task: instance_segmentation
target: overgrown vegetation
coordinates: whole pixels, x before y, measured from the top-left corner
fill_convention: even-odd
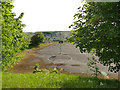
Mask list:
[[[83,6],[78,8],[78,12],[74,15],[74,23],[69,27],[73,27],[74,32],[71,39],[73,40],[76,45],[76,47],[79,47],[81,53],[86,52],[91,52],[93,48],[95,51],[95,55],[99,57],[99,62],[105,66],[107,66],[109,67],[109,71],[117,73],[120,69],[120,29],[119,20],[120,14],[118,14],[119,8],[120,8],[119,3],[115,2],[88,2],[90,3],[85,3]]]
[[[54,69],[49,68],[49,70],[45,69],[39,69],[39,64],[36,64],[34,68],[33,74],[34,73],[58,73],[58,71],[55,67]]]
[[[119,82],[118,80],[106,80],[94,78],[87,77],[83,77],[78,75],[68,75],[64,74],[48,73],[38,73],[32,74],[34,73],[23,74],[7,73],[3,73],[2,78],[2,87],[5,88],[118,88]]]

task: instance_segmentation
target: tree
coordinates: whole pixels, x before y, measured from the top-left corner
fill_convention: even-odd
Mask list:
[[[36,46],[40,44],[41,43],[43,43],[45,38],[44,37],[43,33],[39,32],[36,32],[35,35],[32,36],[31,40],[31,44]]]
[[[74,15],[74,23],[69,27],[72,27],[74,31],[74,33],[72,36],[73,39],[74,37],[74,43],[77,45],[75,46],[80,48],[80,52],[86,52],[84,51],[91,52],[93,48],[94,50],[95,48],[95,55],[99,57],[99,62],[105,66],[108,66],[110,71],[113,72],[118,72],[120,68],[120,30],[119,21],[120,21],[118,17],[120,17],[120,13],[119,15],[118,12],[120,9],[119,3],[115,2],[91,2],[83,4],[85,5],[82,6],[84,7],[80,7],[78,8],[79,12]]]
[[[2,69],[5,70],[5,68],[11,67],[14,64],[19,63],[17,62],[21,60],[21,57],[16,55],[18,54],[17,53],[22,49],[23,49],[23,45],[25,49],[27,47],[28,47],[29,44],[30,43],[25,41],[27,37],[26,37],[24,32],[23,31],[23,27],[25,27],[25,24],[22,24],[22,21],[20,19],[23,17],[24,13],[21,13],[19,17],[17,18],[15,18],[16,15],[13,11],[12,13],[12,9],[14,6],[10,3],[12,2],[6,2],[2,1],[4,2],[0,2],[0,4],[2,7],[1,11],[2,13],[2,18],[0,18],[0,19],[2,22]]]
[[[24,38],[22,42],[23,42],[21,49],[22,50],[23,50],[29,47],[30,42],[31,40],[31,36],[33,36],[28,33],[23,33]]]
[[[0,66],[2,64],[2,21],[1,23],[2,17],[2,12],[0,12]],[[1,4],[0,2],[0,11],[2,9]],[[0,67],[0,71],[3,71],[1,69],[3,68]]]

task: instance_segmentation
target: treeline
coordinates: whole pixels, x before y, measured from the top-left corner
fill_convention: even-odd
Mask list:
[[[21,13],[18,18],[15,18],[16,15],[13,11],[12,13],[12,8],[14,8],[14,6],[9,2],[0,2],[0,5],[2,8],[1,7],[2,17],[0,17],[0,19],[2,22],[2,70],[5,71],[6,69],[7,68],[8,68],[17,63],[21,60],[21,57],[16,55],[18,54],[17,53],[29,47],[30,43],[31,44],[33,45],[36,38],[34,34],[33,37],[29,34],[27,34],[23,32],[23,28],[25,27],[25,23],[24,25],[21,20],[24,15],[24,13]],[[44,36],[43,35],[39,33],[41,35],[42,35],[43,38],[41,39],[44,39]],[[40,35],[39,37],[41,37]],[[38,33],[37,34],[38,36]]]

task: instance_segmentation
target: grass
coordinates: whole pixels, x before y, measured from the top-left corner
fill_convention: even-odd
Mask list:
[[[2,89],[2,72],[0,70],[0,90]]]
[[[38,73],[32,74],[34,73],[18,74],[6,72],[3,72],[2,75],[2,87],[5,88],[118,88],[118,83],[120,84],[118,80],[107,80],[94,78],[86,77],[82,77],[78,75],[71,75],[63,74],[47,73],[49,74],[45,73]]]

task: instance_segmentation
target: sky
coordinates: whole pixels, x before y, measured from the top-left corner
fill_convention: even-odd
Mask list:
[[[23,30],[24,32],[28,32],[45,31],[68,31],[72,29],[67,28],[72,24],[73,20],[73,17],[75,13],[77,13],[78,10],[76,9],[82,5],[81,0],[15,0],[13,3],[14,6],[13,11],[14,12],[16,13],[17,17],[21,14],[20,13],[24,12],[24,17],[23,15],[22,22],[27,25],[26,26]]]

